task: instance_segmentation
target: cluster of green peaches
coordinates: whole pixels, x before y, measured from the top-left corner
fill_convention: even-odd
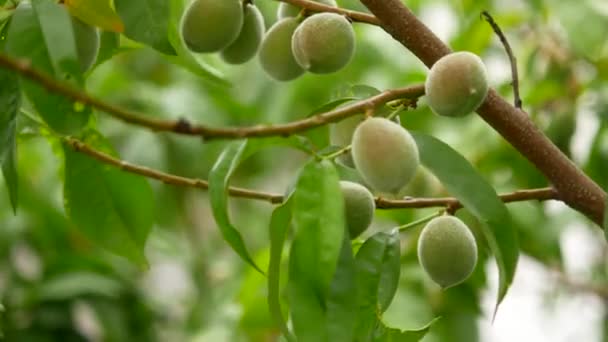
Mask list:
[[[334,72],[343,68],[352,58],[355,47],[354,32],[350,23],[344,16],[334,13],[318,13],[307,16],[304,10],[283,2],[278,9],[278,21],[266,32],[263,18],[259,10],[250,1],[234,0],[194,0],[183,15],[181,29],[185,44],[192,52],[203,53],[218,52],[227,63],[235,64],[244,63],[258,54],[261,66],[274,79],[284,81],[295,79],[307,71],[320,74]],[[350,152],[341,156],[340,162],[357,170],[366,185],[342,180],[341,189],[344,197],[346,225],[351,239],[357,238],[372,224],[375,208],[375,198],[370,189],[378,195],[398,196],[414,177],[420,165],[419,151],[415,141],[409,132],[396,122],[384,117],[369,117],[359,114],[331,126],[331,142],[333,146],[351,147]],[[455,216],[443,215],[432,220],[425,226],[418,240],[418,255],[421,266],[436,283],[445,288],[459,284],[468,278],[477,264],[477,246],[475,238],[467,226]],[[443,57],[431,68],[425,84],[426,97],[429,107],[438,115],[452,117],[463,116],[476,110],[483,102],[488,92],[488,83],[485,68],[480,58],[470,52],[456,52]],[[335,0],[316,0],[330,6],[336,6]]]
[[[393,197],[398,196],[402,191],[414,178],[420,163],[418,147],[410,133],[397,122],[381,117],[366,117],[360,113],[331,126],[331,144],[338,146],[351,146],[350,153],[340,156],[340,163],[356,169],[368,187],[377,194],[386,195]],[[444,215],[430,220],[420,234],[418,242],[418,254],[419,262],[430,278],[444,289],[459,284],[468,278],[477,264],[477,244],[474,236],[466,224],[455,216]],[[456,52],[443,57],[431,68],[425,84],[427,101],[433,111],[442,116],[457,117],[466,115],[476,110],[483,102],[488,92],[488,82],[485,68],[480,58],[470,52]],[[372,221],[375,208],[374,196],[366,186],[351,182],[341,182],[345,205],[345,214],[350,237],[355,238],[367,229]]]
[[[333,13],[319,13],[304,17],[302,9],[286,3],[281,3],[278,9],[278,21],[265,32],[264,18],[257,7],[248,1],[236,0],[194,0],[188,7],[183,16],[181,24],[181,33],[186,46],[192,51],[198,53],[212,53],[219,52],[223,60],[230,64],[239,64],[247,62],[259,53],[259,60],[262,67],[272,78],[281,81],[293,80],[306,72],[321,74],[336,72],[346,66],[352,58],[355,48],[355,36],[351,24],[344,16]],[[335,0],[318,0],[329,6],[336,6]]]

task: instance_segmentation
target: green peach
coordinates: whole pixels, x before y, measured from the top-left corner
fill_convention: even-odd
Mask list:
[[[455,117],[463,116],[473,112],[482,104],[486,97],[489,89],[488,80],[486,69],[481,59],[475,54],[468,52],[455,52],[443,57],[434,64],[431,68],[425,83],[426,95],[429,106],[436,114],[444,116]]]
[[[291,42],[293,34],[299,23],[297,19],[293,18],[286,18],[274,24],[267,32],[262,42],[259,53],[259,58],[262,68],[273,78],[280,81],[286,81],[295,79],[304,73],[304,69],[301,68],[295,60],[291,48]]]
[[[398,194],[414,176],[419,165],[419,154],[417,145],[410,133],[398,124],[386,118],[375,117],[366,120],[355,129],[352,141],[352,155],[355,166],[364,180],[377,191],[392,194]]]
[[[453,216],[441,216],[432,220],[425,226],[420,235],[418,242],[418,258],[422,267],[432,280],[443,288],[451,287],[459,284],[466,280],[473,271],[477,263],[477,244],[473,234],[467,226],[459,219]]]
[[[227,47],[237,39],[243,25],[244,15],[241,0],[194,0],[187,8],[182,18],[181,27],[181,34],[186,45],[191,51],[200,53],[217,52]]]
[[[353,239],[357,237],[369,227],[373,219],[375,208],[375,204],[374,197],[368,189],[357,183],[346,181],[340,181],[341,190],[344,197],[344,203],[346,224],[348,229],[350,238]]]
[[[245,8],[243,25],[240,33],[236,40],[221,52],[221,56],[224,61],[230,64],[242,64],[253,58],[258,51],[264,34],[265,27],[263,15],[255,5],[247,4]]]
[[[355,48],[355,38],[354,31],[349,21],[343,16],[333,13],[319,13],[306,18],[294,32],[292,43],[292,49],[296,60],[301,67],[309,72],[322,74],[335,72],[341,69],[347,65],[353,57]]]

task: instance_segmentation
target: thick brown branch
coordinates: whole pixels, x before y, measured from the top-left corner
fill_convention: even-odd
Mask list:
[[[140,175],[149,178],[158,180],[164,183],[177,186],[198,188],[206,190],[209,186],[207,180],[187,178],[166,173],[142,166],[134,165],[122,160],[117,159],[109,155],[94,149],[79,140],[72,138],[63,138],[64,142],[78,152],[83,153],[101,162],[118,168],[131,173]],[[235,187],[230,187],[229,192],[231,196],[253,199],[262,200],[277,204],[283,201],[282,195],[268,193]]]
[[[560,200],[589,217],[595,222],[601,225],[603,216],[606,193],[563,154],[533,123],[529,118],[527,114],[509,104],[498,95],[496,91],[491,90],[483,105],[478,110],[479,115],[546,176],[558,192]],[[381,26],[396,39],[412,52],[424,63],[430,68],[438,59],[452,51],[421,22],[415,16],[400,0],[361,0],[381,22]]]
[[[390,101],[398,99],[416,99],[424,94],[424,85],[418,85],[385,91],[373,97],[355,102],[335,110],[323,113],[307,118],[289,123],[272,125],[259,125],[247,127],[214,127],[192,124],[182,119],[176,121],[155,119],[138,112],[128,110],[115,106],[74,88],[32,68],[28,60],[17,60],[0,53],[0,65],[15,71],[25,77],[38,83],[51,92],[56,93],[81,103],[91,106],[109,114],[118,119],[136,125],[148,128],[155,131],[165,131],[188,135],[200,136],[207,140],[216,139],[236,139],[252,137],[286,136],[301,132],[333,122],[337,121],[379,106]]]
[[[358,22],[366,23],[374,25],[380,25],[380,21],[374,16],[367,13],[359,12],[341,8],[329,6],[321,3],[305,0],[279,0],[279,1],[291,4],[304,9],[311,12],[331,12],[341,14],[347,16],[351,21]]]

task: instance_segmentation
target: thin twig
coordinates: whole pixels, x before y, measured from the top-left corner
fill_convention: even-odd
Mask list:
[[[183,119],[177,121],[156,119],[149,115],[121,108],[103,101],[64,83],[58,81],[44,73],[33,68],[29,60],[15,59],[0,53],[0,65],[15,71],[25,77],[38,83],[51,92],[59,94],[77,102],[91,106],[109,114],[120,120],[156,131],[174,132],[179,134],[200,136],[206,140],[217,139],[238,139],[252,137],[287,136],[308,130],[361,113],[397,99],[416,99],[424,95],[424,85],[417,85],[385,91],[369,98],[358,101],[337,109],[285,124],[267,125],[258,125],[246,127],[213,127],[193,124]]]
[[[164,183],[177,186],[197,188],[207,190],[209,186],[207,180],[187,178],[158,171],[147,167],[135,165],[116,158],[92,148],[81,141],[74,138],[64,137],[62,141],[78,152],[83,153],[101,162],[131,173],[136,174],[149,178],[158,180]],[[229,187],[229,194],[232,196],[267,201],[274,204],[282,203],[283,199],[282,195],[275,194],[234,187]]]
[[[482,16],[490,25],[494,31],[498,36],[504,47],[506,51],[510,61],[512,76],[512,83],[514,94],[514,106],[519,109],[523,108],[522,107],[522,101],[520,97],[519,88],[519,79],[517,66],[517,62],[516,58],[508,41],[506,37],[500,28],[491,15],[487,11],[483,11]]]
[[[354,22],[359,22],[379,26],[380,22],[376,17],[372,15],[367,13],[354,11],[337,7],[329,6],[319,2],[315,2],[306,0],[279,0],[279,1],[291,4],[306,10],[308,12],[330,12],[344,15]]]
[[[376,207],[380,209],[409,208],[420,208],[445,207],[455,211],[463,207],[460,201],[455,198],[450,197],[440,198],[411,198],[400,200],[391,200],[378,197],[376,200]],[[557,192],[554,188],[547,187],[549,188],[544,188],[524,190],[520,190],[513,192],[500,195],[500,199],[505,203],[535,200],[542,201],[546,200],[559,199]]]
[[[207,190],[209,185],[206,180],[183,177],[163,172],[146,167],[133,164],[113,157],[107,154],[97,150],[77,139],[69,137],[62,137],[61,140],[76,151],[87,155],[101,162],[115,167],[127,172],[158,180],[166,184],[185,187],[190,187]],[[456,206],[461,207],[460,203],[457,199],[448,197],[449,198],[414,198],[403,200],[390,200],[379,198],[376,199],[376,207],[380,209],[418,208],[441,207]],[[522,190],[501,195],[499,196],[505,203],[521,201],[556,199],[556,192],[551,188],[544,188],[540,189]],[[278,204],[282,203],[284,199],[283,195],[235,187],[229,187],[229,194],[234,197],[246,198],[265,201],[274,204]]]
[[[444,210],[441,210],[437,212],[423,218],[417,220],[398,227],[395,228],[401,232],[402,232],[406,230],[428,222],[435,218],[444,214]]]

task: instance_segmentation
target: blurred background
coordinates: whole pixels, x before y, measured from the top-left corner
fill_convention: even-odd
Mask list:
[[[13,215],[3,181],[0,185],[0,330],[9,341],[278,341],[278,334],[266,307],[266,280],[236,257],[218,233],[205,191],[177,188],[154,181],[156,223],[145,247],[150,269],[140,270],[125,260],[92,246],[66,219],[62,196],[62,151],[23,123],[19,141],[19,211]],[[602,232],[582,215],[557,202],[509,204],[519,235],[522,252],[514,284],[492,323],[497,287],[497,267],[485,248],[476,272],[465,284],[444,292],[430,282],[417,263],[415,247],[419,228],[403,233],[401,286],[384,319],[399,328],[418,328],[440,314],[442,318],[423,341],[555,341],[608,341],[608,249]],[[544,132],[601,186],[608,189],[608,2],[601,0],[538,0],[500,1],[478,0],[406,0],[406,4],[455,50],[467,50],[479,54],[487,65],[493,86],[511,100],[510,70],[506,53],[488,24],[479,17],[482,10],[488,10],[505,32],[518,59],[524,109]],[[285,85],[268,79],[255,59],[242,66],[227,66],[215,55],[197,56],[222,72],[234,84],[230,89],[210,85],[186,70],[169,63],[161,54],[123,40],[124,51],[96,67],[87,80],[88,91],[113,103],[163,118],[185,118],[212,125],[244,125],[285,122],[303,118],[320,106],[347,93],[351,85],[364,84],[381,90],[420,83],[425,79],[426,67],[381,29],[356,23],[357,53],[347,68],[327,76],[306,75]],[[549,185],[541,174],[475,115],[457,120],[432,115],[422,99],[418,108],[401,114],[402,124],[409,129],[431,133],[460,151],[500,193]],[[101,113],[98,117],[99,130],[109,139],[124,160],[188,177],[205,178],[225,143],[151,132],[119,122]],[[294,179],[307,155],[276,147],[257,154],[242,165],[233,179],[233,184],[282,194]],[[261,265],[267,263],[270,204],[248,200],[230,199],[232,218]],[[370,234],[412,221],[433,211],[407,210],[378,211]],[[431,174],[422,169],[407,193],[411,196],[446,196],[442,186]],[[256,0],[266,19],[267,28],[275,22],[277,1]],[[355,0],[337,0],[342,7],[365,11],[363,6]],[[463,210],[459,214],[475,231],[476,221]]]

